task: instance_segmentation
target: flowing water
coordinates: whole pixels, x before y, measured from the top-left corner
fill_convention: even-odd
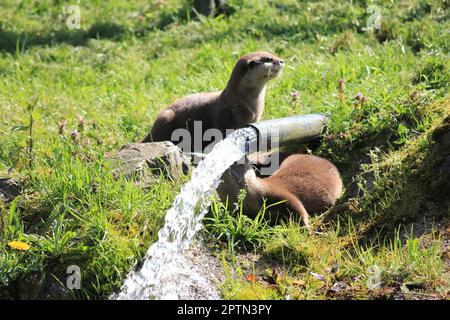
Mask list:
[[[205,299],[215,299],[219,298],[218,294],[205,277],[201,269],[192,264],[190,260],[186,258],[186,251],[189,247],[195,234],[202,228],[201,220],[207,212],[210,203],[210,199],[219,184],[223,172],[233,164],[244,156],[250,143],[256,140],[256,131],[251,128],[244,128],[235,131],[217,144],[204,160],[193,170],[191,180],[182,187],[180,194],[176,197],[172,206],[166,214],[165,224],[158,234],[159,238],[148,250],[142,267],[139,271],[133,272],[128,276],[121,290],[114,298],[119,299],[188,299],[193,296],[188,291],[197,290],[203,291],[200,296]]]

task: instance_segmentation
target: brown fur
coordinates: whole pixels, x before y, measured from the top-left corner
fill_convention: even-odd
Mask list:
[[[207,93],[193,94],[173,103],[160,112],[153,125],[150,134],[141,142],[160,141],[172,141],[172,134],[175,129],[182,128],[188,129],[193,138],[194,121],[202,121],[203,132],[208,129],[213,128],[219,129],[224,137],[227,129],[235,129],[240,128],[250,123],[259,121],[263,113],[266,82],[279,74],[284,63],[281,59],[267,52],[254,52],[241,57],[236,63],[226,87],[223,91]],[[266,60],[272,58],[272,62]]]
[[[311,155],[296,154],[288,157],[274,174],[267,178],[258,178],[250,164],[236,165],[225,172],[222,178],[223,182],[217,190],[223,202],[228,196],[229,202],[236,202],[239,189],[246,189],[247,195],[244,204],[246,212],[254,215],[258,213],[263,204],[264,197],[269,201],[265,204],[270,204],[285,200],[285,204],[272,207],[268,210],[271,217],[276,219],[280,216],[286,216],[288,208],[300,215],[304,224],[309,227],[309,213],[323,212],[335,204],[341,193],[343,185],[339,172],[333,164],[325,159]]]

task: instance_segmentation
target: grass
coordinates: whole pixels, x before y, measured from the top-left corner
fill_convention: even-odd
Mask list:
[[[269,221],[264,218],[264,213],[269,206],[264,205],[253,219],[248,217],[245,213],[243,208],[243,204],[246,194],[245,190],[242,190],[238,197],[238,207],[231,210],[227,202],[223,203],[213,197],[211,208],[209,214],[203,220],[205,231],[204,238],[208,239],[212,243],[226,243],[229,252],[229,256],[235,265],[237,261],[235,252],[242,250],[246,251],[256,250],[262,247],[263,243],[271,238],[272,232]]]
[[[207,243],[223,257],[227,277],[222,290],[224,298],[324,299],[335,298],[443,298],[448,297],[448,269],[445,245],[448,238],[449,186],[439,179],[448,151],[441,137],[449,130],[443,121],[449,114],[449,22],[447,1],[381,1],[377,3],[382,15],[381,30],[366,31],[366,23],[369,16],[367,1],[229,1],[232,14],[213,18],[197,17],[183,1],[129,1],[118,0],[81,2],[81,29],[67,29],[64,9],[70,1],[24,1],[8,0],[1,3],[0,34],[0,175],[23,179],[25,192],[11,204],[0,203],[0,297],[8,299],[45,297],[65,288],[68,265],[80,265],[82,289],[67,292],[77,299],[104,299],[119,287],[128,271],[141,261],[148,246],[155,241],[165,213],[184,180],[175,182],[162,178],[147,191],[124,179],[114,180],[104,158],[105,153],[145,136],[160,109],[174,100],[189,93],[223,89],[237,57],[253,50],[268,50],[284,58],[287,66],[281,78],[269,84],[264,119],[323,111],[331,115],[331,125],[318,146],[307,146],[311,151],[333,161],[342,172],[346,189],[343,199],[351,198],[352,208],[340,214],[331,211],[312,219],[312,224],[320,233],[308,236],[296,219],[279,226],[269,226],[262,220],[254,221],[215,202],[206,222]],[[424,220],[437,222],[433,232],[405,237],[405,225]],[[259,256],[262,267],[248,267],[240,257],[243,251]],[[32,244],[29,251],[13,250],[6,245],[14,239]],[[378,269],[381,286],[368,290],[367,281]],[[360,92],[367,100],[354,99]],[[345,78],[345,86],[337,83]]]

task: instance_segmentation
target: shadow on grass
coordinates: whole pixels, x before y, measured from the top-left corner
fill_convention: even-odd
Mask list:
[[[361,212],[355,212],[355,208],[341,212],[331,212],[324,221],[336,221],[338,215],[341,222],[342,231],[347,233],[351,229],[358,231],[359,239],[358,244],[362,246],[368,245],[375,240],[390,240],[395,238],[396,231],[399,227],[409,225],[413,222],[428,221],[444,226],[450,225],[448,215],[450,204],[450,116],[446,116],[442,123],[430,132],[426,143],[407,150],[407,154],[400,164],[385,168],[380,168],[378,172],[370,171],[361,174],[363,189],[355,186],[349,187],[344,198],[353,198],[360,202]],[[413,230],[413,235],[419,230]],[[411,230],[401,230],[407,232],[411,232]]]
[[[23,52],[28,50],[35,46],[52,46],[58,44],[64,43],[75,46],[84,46],[91,39],[99,39],[120,40],[127,32],[126,28],[121,25],[111,22],[99,22],[94,24],[87,30],[70,30],[67,28],[56,30],[52,30],[45,33],[41,31],[22,32],[18,32],[0,29],[0,52],[12,53]]]

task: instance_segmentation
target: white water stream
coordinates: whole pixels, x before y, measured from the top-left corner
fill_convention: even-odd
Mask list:
[[[256,139],[256,131],[251,128],[244,128],[235,131],[217,144],[204,160],[193,170],[191,180],[182,187],[181,191],[168,211],[165,218],[165,224],[158,234],[158,241],[151,245],[146,254],[144,263],[141,269],[128,275],[120,292],[113,298],[120,299],[189,299],[190,295],[188,291],[194,289],[204,291],[202,296],[207,299],[215,299],[219,298],[217,293],[210,285],[200,269],[195,267],[186,257],[185,253],[192,241],[194,236],[202,227],[201,220],[207,212],[210,203],[210,199],[219,184],[222,174],[236,161],[240,160],[246,153],[248,145]]]

